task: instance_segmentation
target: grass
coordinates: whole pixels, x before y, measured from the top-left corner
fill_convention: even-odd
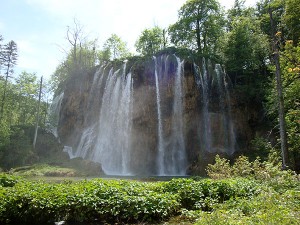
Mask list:
[[[42,177],[40,176],[49,177],[71,177],[82,176],[79,172],[72,168],[66,168],[57,166],[53,166],[46,164],[35,164],[37,165],[30,166],[26,166],[17,168],[10,170],[10,173],[18,176],[35,177],[37,176]]]

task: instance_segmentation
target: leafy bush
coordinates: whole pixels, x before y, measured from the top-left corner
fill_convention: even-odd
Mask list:
[[[38,181],[17,180],[14,176],[5,174],[0,190],[0,224],[13,223],[43,224],[56,221],[90,222],[95,221],[107,223],[137,223],[141,222],[154,223],[176,216],[192,221],[197,215],[201,216],[200,222],[206,220],[212,225],[214,220],[224,222],[225,218],[222,213],[229,216],[227,220],[237,222],[239,217],[247,218],[256,213],[255,207],[264,212],[269,209],[259,205],[267,202],[272,210],[271,204],[275,201],[278,207],[282,207],[277,201],[284,197],[287,205],[290,200],[291,205],[285,216],[296,211],[300,206],[299,186],[294,185],[292,189],[287,185],[281,183],[271,186],[253,179],[239,177],[227,179],[202,179],[198,180],[190,179],[175,179],[163,182],[145,182],[118,180],[105,180],[99,179],[85,180],[74,182],[68,181],[60,183],[49,183]],[[250,219],[256,220],[258,218],[254,217]]]
[[[8,175],[4,173],[0,173],[0,187],[13,187],[18,181],[19,183],[20,178],[15,176]]]
[[[241,177],[246,177],[251,179],[255,179],[260,182],[266,182],[270,185],[278,190],[281,188],[285,189],[294,187],[299,184],[299,178],[294,171],[290,170],[282,170],[281,165],[280,157],[276,151],[270,151],[267,161],[261,162],[259,158],[252,162],[249,162],[248,158],[244,156],[237,158],[234,164],[230,167],[229,160],[220,158],[217,154],[215,161],[215,164],[209,164],[207,168],[207,172],[208,176],[214,179],[218,179],[232,177],[230,178]]]
[[[180,202],[182,207],[190,210],[201,209],[207,211],[211,210],[215,204],[221,203],[232,198],[241,197],[248,197],[256,194],[258,189],[257,185],[254,181],[240,178],[238,179],[215,180],[207,179],[203,179],[199,181],[195,181],[190,179],[174,179],[166,183],[162,189],[166,192],[170,192],[179,196]]]
[[[230,200],[222,204],[217,205],[212,212],[208,213],[203,211],[198,211],[190,213],[191,217],[197,220],[196,225],[208,224],[278,224],[288,225],[293,224],[299,224],[300,216],[299,212],[300,210],[300,192],[295,190],[289,190],[282,194],[275,191],[271,188],[265,187],[258,195],[248,199],[239,198]]]
[[[222,179],[232,177],[232,168],[231,168],[229,160],[228,160],[224,158],[220,158],[220,156],[218,155],[216,155],[215,160],[215,164],[208,164],[206,171],[207,171],[208,176],[214,179]]]
[[[169,217],[178,213],[180,206],[176,194],[158,192],[154,191],[152,187],[146,183],[125,181],[108,181],[96,179],[89,181],[83,181],[72,183],[51,184],[42,182],[26,182],[16,183],[14,187],[0,190],[0,223],[46,223],[50,221],[68,220],[69,221],[92,221],[96,219],[110,223],[121,221],[131,222],[142,221],[158,221]]]

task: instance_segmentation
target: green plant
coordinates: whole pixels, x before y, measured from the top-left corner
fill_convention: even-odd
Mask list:
[[[215,179],[221,179],[228,178],[232,176],[232,168],[231,168],[229,160],[228,160],[224,158],[220,158],[220,156],[218,155],[216,155],[215,160],[215,164],[209,164],[207,167],[206,171],[209,177]]]
[[[22,178],[14,176],[5,174],[6,173],[0,173],[0,187],[12,187]]]

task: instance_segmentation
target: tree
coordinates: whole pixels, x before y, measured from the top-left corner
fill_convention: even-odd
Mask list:
[[[280,134],[281,145],[282,159],[282,165],[283,169],[286,169],[288,164],[288,151],[287,140],[286,125],[285,118],[284,105],[283,92],[281,76],[280,59],[279,51],[278,46],[278,35],[275,34],[275,26],[273,18],[272,11],[271,7],[270,6],[269,10],[271,29],[272,38],[272,42],[273,58],[276,70],[275,69],[276,80],[276,84],[278,99],[278,112],[279,116]]]
[[[286,0],[285,3],[285,12],[283,15],[283,24],[286,32],[285,37],[286,40],[292,40],[294,45],[297,46],[298,43],[300,38],[300,1],[298,0]]]
[[[227,30],[230,31],[231,31],[232,27],[232,23],[238,19],[236,18],[243,17],[253,17],[253,8],[247,8],[245,5],[245,0],[235,0],[234,5],[232,8],[227,11]],[[256,23],[256,20],[255,21]]]
[[[249,85],[250,78],[251,75],[253,79],[254,74],[258,75],[260,72],[260,68],[264,67],[266,63],[268,57],[269,51],[269,45],[267,36],[264,34],[262,32],[259,25],[259,20],[253,15],[248,17],[242,16],[237,17],[230,23],[230,31],[226,33],[223,39],[223,60],[225,64],[227,71],[231,76],[233,78],[234,84],[240,83],[245,84],[245,79]],[[257,76],[260,80],[262,79]]]
[[[141,34],[135,44],[136,50],[138,52],[142,54],[143,55],[152,55],[156,52],[166,47],[166,39],[165,35],[164,30],[157,26],[155,26],[155,27],[151,29],[147,29],[143,30]]]
[[[125,58],[129,56],[130,54],[126,46],[126,43],[121,40],[122,39],[115,34],[112,34],[105,42],[103,48],[103,50],[105,58],[109,58],[110,60],[114,60],[120,58]]]
[[[13,68],[16,64],[18,55],[17,51],[17,45],[14,41],[10,41],[9,43],[4,46],[2,54],[3,56],[3,64],[5,71],[5,79],[3,92],[2,99],[0,115],[0,120],[2,119],[4,111],[4,107],[6,98],[7,87],[8,79],[13,73]]]
[[[1,71],[2,65],[4,62],[3,46],[2,44],[3,38],[1,34],[0,37],[0,80],[2,78],[1,75]]]
[[[177,46],[182,47],[189,48],[193,50],[197,50],[198,53],[204,55],[215,54],[217,47],[217,40],[221,35],[223,31],[222,27],[223,27],[224,22],[219,3],[215,0],[189,0],[180,8],[178,16],[179,16],[179,20],[174,24],[169,27],[169,33],[171,38],[171,42]]]
[[[284,1],[286,0],[260,0],[256,5],[256,15],[259,19],[260,21],[261,30],[270,37],[270,41],[272,38],[269,11],[269,7],[272,7],[272,14],[273,20],[277,30],[279,30],[283,27],[281,27],[282,16],[284,13]]]
[[[81,59],[81,47],[82,43],[84,40],[83,31],[83,27],[76,18],[75,20],[74,18],[74,27],[72,28],[71,29],[68,25],[67,28],[67,37],[66,37],[69,43],[71,44],[72,48],[71,52],[72,56],[73,63],[78,64],[76,63],[80,63]],[[79,53],[78,50],[78,46],[79,48]]]
[[[24,71],[23,71],[16,80],[16,88],[18,92],[18,95],[16,101],[18,105],[17,112],[18,110],[18,120],[16,123],[19,125],[23,125],[28,124],[33,125],[35,120],[34,121],[34,117],[36,109],[36,104],[38,92],[39,85],[37,79],[37,75],[34,73],[28,73]]]
[[[295,170],[299,172],[300,170],[300,106],[300,45],[299,41],[297,46],[293,46],[293,40],[288,40],[285,45],[283,51],[281,52],[280,63],[282,74],[282,82],[284,89],[283,95],[284,95],[285,118],[287,130],[287,135],[289,147],[289,157]],[[272,105],[277,105],[275,99]]]

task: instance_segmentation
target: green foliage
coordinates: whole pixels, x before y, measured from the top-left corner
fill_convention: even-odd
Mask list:
[[[276,151],[272,151],[269,155],[267,161],[260,162],[259,158],[252,162],[249,162],[248,158],[244,156],[237,158],[232,166],[230,165],[228,160],[222,159],[217,155],[215,160],[215,164],[209,164],[207,167],[207,172],[208,176],[214,179],[219,179],[231,177],[247,177],[251,179],[255,179],[261,182],[266,182],[270,185],[275,189],[279,191],[279,189],[290,188],[297,186],[299,183],[299,178],[294,171],[290,170],[282,170],[280,157]]]
[[[180,9],[178,15],[179,18],[177,22],[169,27],[169,31],[171,42],[175,44],[175,46],[179,47],[188,48],[192,50],[197,50],[197,52],[203,55],[212,55],[216,54],[216,50],[218,46],[217,40],[221,35],[223,31],[221,26],[224,24],[224,20],[219,3],[214,0],[202,1],[204,0],[190,0],[185,3]]]
[[[10,175],[4,173],[0,173],[0,187],[12,187],[21,180],[21,178],[16,176]]]
[[[11,128],[11,132],[9,136],[9,140],[7,144],[0,149],[2,156],[0,160],[0,164],[3,168],[8,169],[9,169],[16,166],[21,166],[31,162],[35,160],[34,157],[33,149],[32,144],[32,140],[25,133],[27,129],[23,127],[17,126]]]
[[[103,48],[103,53],[100,57],[100,59],[109,61],[110,60],[114,60],[122,58],[123,59],[129,56],[130,56],[130,54],[126,46],[126,44],[120,37],[115,34],[112,34],[105,42]],[[102,55],[102,59],[101,57]]]
[[[15,174],[13,175],[26,176],[32,177],[35,176],[47,176],[64,177],[68,177],[79,176],[80,174],[74,169],[70,168],[66,168],[44,164],[37,164],[33,166],[28,166],[15,168],[10,170],[9,172]]]
[[[262,191],[258,195],[248,199],[233,199],[226,202],[215,207],[213,212],[209,213],[201,211],[194,212],[193,218],[197,218],[196,225],[209,224],[245,224],[282,224],[287,225],[299,223],[300,215],[299,213],[300,209],[300,194],[299,190],[289,190],[282,194],[275,191],[270,188],[264,187]]]
[[[74,221],[92,221],[96,219],[110,223],[114,222],[155,221],[159,221],[177,213],[179,208],[179,204],[176,195],[170,195],[170,193],[162,193],[153,190],[152,184],[126,181],[108,181],[96,179],[89,181],[83,181],[75,183],[50,184],[39,182],[27,182],[17,183],[14,187],[5,189],[0,189],[0,221],[1,223],[10,222],[36,222],[43,223],[51,221],[65,220]],[[1,194],[5,191],[5,196]]]
[[[197,220],[200,225],[209,220],[208,224],[221,224],[225,221],[229,224],[234,221],[266,221],[266,217],[276,212],[273,210],[277,207],[279,218],[284,222],[292,222],[299,218],[299,204],[300,200],[299,185],[291,187],[287,185],[283,188],[274,189],[267,184],[262,184],[253,179],[240,178],[215,180],[209,179],[175,179],[165,182],[143,182],[135,181],[94,179],[74,182],[48,183],[37,181],[33,182],[19,179],[10,175],[0,174],[0,223],[23,223],[38,224],[63,220],[77,222],[88,222],[96,220],[105,223],[139,223],[143,222],[154,223],[179,215],[179,218],[191,221]],[[240,163],[244,162],[245,158]]]
[[[282,78],[284,100],[285,106],[285,116],[287,131],[288,142],[289,144],[290,161],[289,163],[292,169],[299,171],[300,169],[299,161],[300,145],[300,123],[299,119],[300,113],[300,101],[299,103],[300,95],[300,44],[295,47],[293,41],[287,41],[282,52],[281,53],[280,62]],[[274,118],[274,122],[278,123],[277,117],[278,111],[277,113],[278,103],[277,104],[276,84],[274,80],[272,82],[272,86],[267,97],[268,101],[266,105],[268,112],[271,118]]]
[[[231,168],[229,160],[228,160],[224,158],[220,158],[219,155],[216,155],[215,160],[215,164],[209,164],[206,169],[208,176],[214,179],[219,179],[228,178],[232,176],[232,168]]]
[[[203,179],[199,181],[192,180],[186,179],[174,179],[167,183],[162,187],[164,192],[168,192],[180,195],[179,196],[182,207],[191,210],[199,209],[207,211],[211,210],[214,206],[214,205],[236,197],[246,197],[251,196],[256,193],[257,187],[254,181],[243,179],[235,179],[219,180]]]
[[[272,150],[274,150],[270,142],[269,142],[264,138],[256,136],[253,140],[250,141],[250,149],[251,153],[250,155],[248,154],[251,161],[254,161],[258,155],[259,156],[263,161],[267,160],[269,152]]]
[[[157,26],[155,26],[155,27],[151,29],[147,29],[143,30],[141,34],[136,42],[135,47],[136,47],[136,51],[142,54],[143,55],[152,55],[161,50],[164,48],[166,43],[165,44],[164,30]]]
[[[237,72],[241,76],[247,71],[248,73],[258,69],[264,64],[266,59],[267,59],[269,48],[267,36],[262,33],[259,26],[259,22],[257,18],[253,15],[247,17],[243,16],[237,17],[232,21],[231,25],[231,29],[225,36],[223,43],[224,61],[227,68],[228,72]]]
[[[6,170],[10,170],[12,168],[27,165],[34,163],[48,161],[46,162],[58,161],[54,159],[59,154],[61,160],[66,159],[61,157],[62,153],[62,147],[57,141],[54,136],[47,131],[41,128],[39,130],[39,134],[36,145],[36,147],[34,150],[32,145],[33,141],[34,127],[32,126],[12,126],[9,130],[5,140],[1,139],[0,154],[0,167]],[[4,141],[2,145],[2,140]]]
[[[285,12],[283,15],[283,23],[285,26],[285,38],[288,40],[293,40],[295,46],[296,45],[299,43],[300,35],[300,9],[300,7],[299,0],[286,0],[285,3]]]

